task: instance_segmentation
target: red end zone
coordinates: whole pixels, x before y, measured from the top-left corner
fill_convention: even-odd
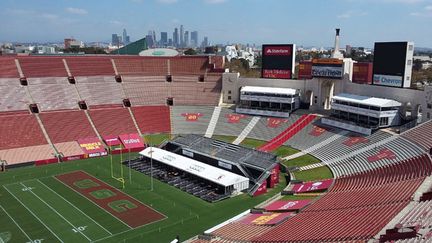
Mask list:
[[[135,199],[112,187],[90,175],[82,171],[78,171],[55,176],[57,179],[99,206],[131,227],[135,228],[140,226],[164,219],[167,217],[163,215]]]

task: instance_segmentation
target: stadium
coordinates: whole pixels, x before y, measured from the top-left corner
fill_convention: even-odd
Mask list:
[[[270,51],[263,67],[263,78],[246,78],[224,69],[224,56],[188,56],[158,57],[120,55],[56,56],[0,56],[0,156],[2,171],[0,175],[0,242],[255,242],[418,242],[432,239],[432,183],[431,178],[432,124],[431,120],[432,88],[427,87],[423,90],[405,89],[403,81],[397,82],[400,87],[354,83],[357,63],[348,58],[338,58],[338,31],[334,58],[312,61],[310,69],[300,67],[303,78],[292,79],[295,45],[270,45],[262,47],[281,49]],[[281,63],[288,67],[277,71]]]

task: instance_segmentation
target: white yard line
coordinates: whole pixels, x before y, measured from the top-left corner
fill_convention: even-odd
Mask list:
[[[32,240],[29,236],[19,225],[6,210],[0,205],[0,207],[6,214],[15,224],[23,233],[28,239],[31,243],[32,241]],[[0,240],[4,241],[1,238],[0,239]]]
[[[133,229],[132,227],[128,225],[124,222],[122,221],[118,218],[103,208],[99,205],[89,199],[77,191],[73,188],[68,185],[60,180],[56,177],[54,177],[56,176],[52,177],[64,185],[69,188],[73,191],[82,196],[82,197],[86,199],[92,203],[97,206],[105,212],[106,212],[116,219],[120,222],[124,224],[126,226],[131,229]]]
[[[62,215],[57,211],[53,208],[52,207],[52,206],[47,203],[41,198],[37,195],[31,190],[28,190],[28,192],[29,192],[39,199],[42,202],[46,205],[59,216],[75,229],[78,232],[86,238],[90,243],[92,240],[86,236],[83,232],[77,229],[77,227],[76,227]],[[20,183],[23,187],[27,188],[29,188],[22,183]]]
[[[105,228],[89,216],[78,208],[73,204],[71,203],[62,196],[60,195],[56,192],[50,188],[44,183],[38,179],[36,179],[38,182],[54,193],[59,197],[61,198],[70,205],[76,209],[101,228],[111,235],[113,234]]]
[[[12,193],[7,187],[3,186],[9,193],[10,194],[23,206],[32,214],[35,218],[49,230],[59,241],[63,243],[64,241],[49,228],[41,219],[30,210],[27,206]]]

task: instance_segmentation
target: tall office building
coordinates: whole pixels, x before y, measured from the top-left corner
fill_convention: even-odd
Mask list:
[[[112,34],[112,39],[111,43],[112,45],[119,46],[121,43],[122,37],[117,34]]]
[[[178,47],[179,45],[179,37],[178,28],[175,28],[173,34],[173,45],[174,47]]]
[[[184,47],[189,47],[189,31],[185,31],[184,38]]]
[[[202,43],[202,47],[207,47],[209,45],[208,38],[209,37],[204,37],[204,39]]]
[[[123,39],[122,37],[124,44],[125,45],[129,44],[128,41],[129,38],[128,38],[127,34],[126,29],[123,29],[123,36],[122,34]]]
[[[167,46],[168,44],[168,33],[166,32],[161,32],[161,36],[160,43],[161,46]]]
[[[184,29],[182,24],[180,27],[180,47],[184,47]]]
[[[198,31],[192,31],[191,34],[191,46],[193,47],[197,47],[199,45],[198,38]]]

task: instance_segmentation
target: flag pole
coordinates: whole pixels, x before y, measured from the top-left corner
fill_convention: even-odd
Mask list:
[[[131,173],[130,158],[130,154],[131,150],[130,152],[130,146],[128,149],[129,151],[128,156],[128,160],[129,174],[129,178],[130,184],[132,184]],[[130,141],[130,134],[128,134],[128,137]]]
[[[153,168],[152,164],[153,164],[152,154],[153,152],[152,148],[151,139],[149,142],[150,148],[150,152],[151,168],[151,191],[153,191]]]

